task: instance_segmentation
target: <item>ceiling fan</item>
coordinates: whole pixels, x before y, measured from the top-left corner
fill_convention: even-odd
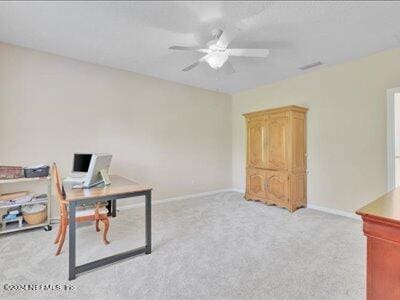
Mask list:
[[[219,69],[225,65],[225,70],[229,73],[234,73],[235,71],[233,67],[228,60],[230,56],[257,57],[263,58],[267,57],[269,53],[269,49],[236,49],[228,48],[229,45],[235,37],[236,35],[232,33],[229,33],[220,29],[214,31],[214,38],[206,44],[206,47],[196,47],[174,46],[168,47],[172,50],[193,51],[201,52],[206,54],[197,61],[181,70],[184,71],[188,71],[194,68],[203,62],[206,62],[211,68],[215,69]]]

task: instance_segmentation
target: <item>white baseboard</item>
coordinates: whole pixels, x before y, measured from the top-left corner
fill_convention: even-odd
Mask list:
[[[344,211],[316,205],[309,203],[307,204],[307,208],[316,210],[328,213],[346,217],[354,219],[361,220],[361,218],[360,216],[355,214],[356,213],[352,213]],[[243,194],[246,192],[244,191],[246,190],[233,188],[231,191],[234,191]]]
[[[307,206],[307,208],[316,210],[328,213],[346,217],[358,220],[362,220],[360,216],[355,214],[356,213],[352,213],[340,210],[324,207],[323,207],[308,203]]]
[[[232,189],[220,189],[222,190],[217,190],[199,193],[193,194],[189,194],[181,196],[169,198],[162,199],[154,201],[152,201],[152,205],[170,202],[181,200],[191,199],[192,198],[201,197],[205,196],[212,195],[224,192],[231,192],[234,190]],[[137,203],[124,205],[117,208],[120,210],[124,210],[132,208],[144,206],[143,202],[139,203]]]

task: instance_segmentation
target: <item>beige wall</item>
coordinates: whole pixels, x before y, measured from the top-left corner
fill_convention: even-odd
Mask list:
[[[395,93],[394,98],[394,108],[395,128],[394,132],[395,138],[395,144],[394,142],[395,148],[395,156],[400,158],[400,95],[399,93]],[[400,159],[395,158],[395,185],[396,187],[400,186]]]
[[[324,68],[287,80],[233,95],[232,119],[233,127],[233,152],[232,156],[233,184],[235,188],[244,189],[245,185],[245,123],[241,113],[292,104],[309,107],[308,118],[308,202],[316,205],[351,212],[385,192],[387,187],[386,158],[386,89],[400,86],[400,48],[343,64]]]
[[[309,107],[308,120],[308,199],[311,204],[342,210],[352,211],[386,191],[386,89],[400,86],[400,48],[340,65],[324,68],[287,80],[230,96],[104,67],[0,43],[0,164],[26,165],[57,160],[64,176],[70,172],[73,152],[111,152],[114,156],[111,171],[154,185],[156,199],[171,197],[231,187],[231,179],[235,188],[245,189],[245,124],[241,113],[292,104]]]
[[[72,156],[74,152],[108,152],[113,154],[112,171],[154,186],[155,199],[165,198],[226,188],[231,188],[231,104],[229,95],[213,92],[95,65],[0,43],[0,165],[25,165],[57,161],[63,175],[67,175],[72,168]]]

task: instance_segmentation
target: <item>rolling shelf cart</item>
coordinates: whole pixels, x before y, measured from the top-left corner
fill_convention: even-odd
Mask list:
[[[46,221],[40,224],[32,225],[27,224],[23,223],[22,227],[18,227],[18,224],[11,224],[4,228],[0,227],[0,234],[2,234],[41,227],[42,227],[47,231],[51,230],[52,228],[50,224],[51,200],[51,176],[45,177],[24,178],[12,179],[4,179],[0,180],[0,192],[1,190],[1,186],[5,184],[13,184],[25,182],[30,183],[47,181],[47,197],[45,198],[33,200],[22,204],[4,204],[0,202],[0,208],[6,209],[16,207],[29,205],[36,204],[46,204],[47,208],[47,217]]]

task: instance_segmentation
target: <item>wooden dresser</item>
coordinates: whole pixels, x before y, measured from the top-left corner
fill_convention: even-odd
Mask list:
[[[245,199],[250,200],[261,201],[267,204],[274,204],[278,206],[286,208],[292,212],[298,208],[306,205],[306,170],[307,166],[306,161],[306,108],[295,106],[288,106],[244,114],[247,126],[247,152],[246,175],[246,188]]]
[[[367,299],[372,300],[400,299],[400,187],[384,195],[360,209],[356,213],[362,216],[364,233],[367,238]]]

